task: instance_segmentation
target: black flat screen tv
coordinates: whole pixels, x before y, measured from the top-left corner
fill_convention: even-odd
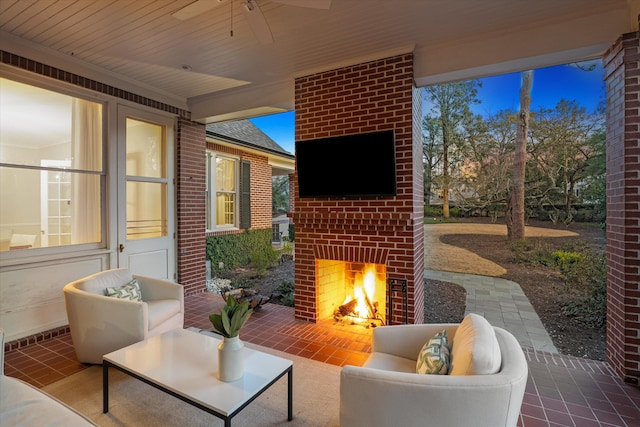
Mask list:
[[[357,134],[302,141],[295,141],[295,151],[299,198],[328,198],[396,196],[396,184],[395,139],[393,130],[369,133]]]

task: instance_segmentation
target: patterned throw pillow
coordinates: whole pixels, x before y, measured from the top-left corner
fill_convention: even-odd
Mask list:
[[[105,295],[111,297],[123,299],[128,299],[134,301],[142,301],[141,292],[137,280],[135,278],[125,285],[118,287],[107,287],[105,290]]]
[[[416,373],[421,374],[440,374],[444,375],[448,373],[450,362],[450,352],[446,330],[440,331],[423,346],[418,356],[416,368]]]

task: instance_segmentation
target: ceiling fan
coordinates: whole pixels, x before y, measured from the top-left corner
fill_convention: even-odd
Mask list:
[[[266,20],[258,4],[257,0],[241,0],[241,9],[245,18],[257,39],[263,44],[270,44],[274,41],[273,36]],[[197,0],[171,14],[174,18],[181,20],[187,20],[200,14],[208,11],[216,7],[221,4],[231,0]],[[271,2],[294,6],[318,9],[329,9],[331,5],[331,0],[271,0]]]

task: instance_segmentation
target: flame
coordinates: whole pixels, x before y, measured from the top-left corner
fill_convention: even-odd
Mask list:
[[[370,302],[374,301],[376,282],[376,276],[375,265],[371,264],[365,267],[364,274],[358,273],[354,280],[354,289],[352,295],[347,295],[343,303],[344,304],[355,299],[357,302],[356,306],[353,310],[353,313],[356,317],[364,319],[369,318],[373,315],[370,311],[366,301],[367,297]]]

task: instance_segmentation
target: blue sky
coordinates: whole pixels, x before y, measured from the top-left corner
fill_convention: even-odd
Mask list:
[[[584,63],[583,67],[593,64],[597,67],[592,71],[585,71],[572,64],[545,68],[535,70],[532,91],[532,100],[531,109],[536,110],[541,107],[552,108],[562,99],[575,100],[590,112],[595,111],[599,103],[605,100],[605,92],[603,78],[604,73],[600,59]],[[472,107],[473,113],[485,115],[493,114],[503,109],[519,109],[520,72],[481,79],[483,85],[478,91],[478,98],[482,102]],[[253,118],[250,121],[286,150],[294,153],[295,130],[294,112],[286,112],[273,115]],[[423,114],[428,114],[429,106],[423,103]]]

